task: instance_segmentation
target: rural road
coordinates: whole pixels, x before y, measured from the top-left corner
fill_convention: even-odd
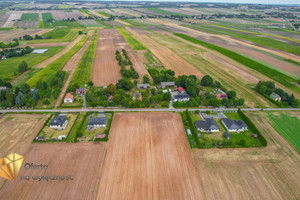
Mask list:
[[[140,108],[132,109],[109,108],[108,108],[76,108],[72,109],[36,109],[38,110],[32,109],[22,109],[0,110],[0,113],[13,112],[17,113],[20,112],[77,112],[98,111],[107,111],[128,112],[139,112],[143,111],[148,112],[163,112],[170,111],[181,112],[186,110],[185,108],[181,109],[177,109],[173,108],[169,109],[168,108],[164,109],[155,109],[151,108],[149,109],[145,108],[145,109]],[[220,109],[207,108],[203,109],[199,108],[191,108],[193,109],[189,109],[189,111],[197,111],[195,110],[204,111],[236,111],[239,109],[235,108],[218,108]],[[300,111],[300,108],[263,108],[263,111]],[[247,111],[261,111],[261,108],[243,108],[240,110]]]

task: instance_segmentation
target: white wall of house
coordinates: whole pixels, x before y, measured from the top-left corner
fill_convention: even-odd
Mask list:
[[[65,98],[64,101],[64,103],[73,103],[73,100],[69,98]]]
[[[52,127],[50,124],[50,128],[53,128],[59,130],[64,130],[66,127],[68,123],[68,120],[66,120],[64,124],[61,126],[52,125]]]

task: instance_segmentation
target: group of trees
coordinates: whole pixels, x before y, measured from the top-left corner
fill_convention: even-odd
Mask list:
[[[269,97],[273,92],[277,94],[281,97],[281,101],[283,102],[283,107],[285,106],[300,107],[300,103],[298,98],[297,100],[294,95],[295,94],[292,94],[290,95],[283,90],[275,87],[275,83],[272,81],[259,81],[259,82],[256,86],[255,90],[259,93],[265,96],[270,99],[270,97]]]
[[[10,48],[15,47],[19,45],[19,43],[18,39],[14,39],[14,40],[6,44],[4,42],[0,42],[0,49],[1,47],[4,51],[5,48]]]
[[[115,53],[116,57],[116,61],[117,60],[120,67],[120,72],[123,78],[129,79],[133,78],[134,79],[138,79],[139,77],[139,75],[135,70],[132,64],[132,63],[129,58],[125,49],[122,49],[122,54],[117,50]],[[126,67],[128,67],[131,69],[126,69]]]
[[[0,55],[1,57],[4,56],[7,58],[14,57],[19,57],[24,55],[27,54],[31,53],[34,50],[28,46],[24,47],[26,48],[17,48],[5,49],[2,51],[0,51]]]
[[[154,68],[149,68],[148,71],[153,80],[154,83],[156,84],[160,84],[162,82],[175,81],[176,77],[175,79],[175,72],[171,70],[162,70],[160,71]]]
[[[20,35],[19,40],[30,40],[45,39],[49,39],[52,37],[47,37],[41,36],[37,34],[33,37],[29,35],[25,35],[21,37]]]

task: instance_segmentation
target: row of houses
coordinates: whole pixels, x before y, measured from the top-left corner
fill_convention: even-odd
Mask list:
[[[224,126],[228,132],[238,132],[236,133],[242,132],[248,130],[248,127],[246,123],[242,120],[232,120],[228,118],[225,118],[221,119],[221,122]],[[219,132],[220,130],[219,126],[217,124],[213,118],[204,118],[204,120],[195,121],[194,124],[197,130],[203,132]]]

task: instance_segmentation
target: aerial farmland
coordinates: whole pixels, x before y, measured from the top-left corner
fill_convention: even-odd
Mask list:
[[[299,5],[282,1],[281,5],[230,3],[166,2],[96,2],[82,1],[72,2],[0,2],[0,151],[0,197],[7,199],[193,199],[300,199],[300,146],[299,142],[300,110],[300,24]]]

